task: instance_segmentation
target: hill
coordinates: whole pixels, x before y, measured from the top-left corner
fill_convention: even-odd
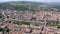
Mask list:
[[[18,11],[40,11],[40,10],[43,10],[43,11],[58,11],[58,9],[55,8],[58,8],[58,6],[55,5],[48,4],[43,2],[15,1],[14,2],[5,2],[5,3],[2,3],[0,4],[0,9],[6,10],[6,9],[10,9],[10,10],[18,10]],[[60,6],[60,5],[59,5]],[[55,6],[56,6],[56,7]],[[56,10],[55,9],[56,9]]]

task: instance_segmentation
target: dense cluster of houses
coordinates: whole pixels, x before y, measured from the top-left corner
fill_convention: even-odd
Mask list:
[[[6,20],[0,20],[0,28],[5,28],[5,27],[8,27],[9,28],[9,34],[60,34],[60,29],[54,27],[48,27],[48,26],[46,26],[43,28],[43,26],[35,26],[35,25],[17,25],[17,24],[13,24],[13,22],[7,21]],[[41,21],[41,20],[57,20],[58,19],[60,20],[60,12],[52,12],[51,10],[49,13],[48,11],[40,11],[35,13],[34,15],[32,12],[30,13],[29,12],[22,12],[21,10],[20,12],[17,12],[18,11],[4,10],[5,13],[5,15],[9,15],[9,18],[12,18],[12,19],[25,20],[29,21],[32,20],[33,17],[35,21]],[[0,32],[0,34],[2,34],[2,32]],[[4,33],[8,34],[7,32]],[[43,28],[43,29],[42,28]]]
[[[9,29],[9,34],[60,34],[60,29],[58,29],[54,27],[44,27],[43,31],[42,28],[44,26],[40,26],[28,25],[21,25],[13,24],[13,20],[12,22],[3,20],[0,20],[0,28],[3,28],[8,27]],[[2,31],[0,31],[0,34],[2,34]],[[8,34],[6,31],[5,34]]]
[[[10,18],[21,20],[32,20],[30,19],[35,18],[35,21],[48,20],[55,20],[59,19],[60,21],[60,12],[47,11],[42,11],[36,12],[34,15],[32,12],[30,13],[27,11],[23,12],[25,11],[20,11],[20,12],[13,10],[15,11],[8,10],[3,11],[7,14],[5,15],[9,15]]]

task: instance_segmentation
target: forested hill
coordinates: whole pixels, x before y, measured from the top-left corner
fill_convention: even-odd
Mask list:
[[[55,8],[60,9],[60,2],[50,2],[46,4],[50,5]]]
[[[57,7],[52,6],[54,5],[51,6],[48,4],[41,2],[35,2],[23,1],[13,1],[15,2],[10,2],[0,3],[0,9],[6,10],[7,9],[13,10],[24,11],[41,11],[39,10],[48,11],[54,11],[55,9],[58,10],[55,8],[59,8]],[[53,9],[52,10],[52,8],[53,8]]]

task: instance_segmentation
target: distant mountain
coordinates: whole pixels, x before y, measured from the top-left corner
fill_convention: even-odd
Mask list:
[[[50,3],[44,2],[46,3],[42,2],[36,2],[24,1],[12,1],[14,2],[10,2],[0,3],[0,9],[5,9],[3,10],[8,9],[12,10],[25,11],[41,11],[39,10],[47,11],[53,11],[55,10],[50,8],[56,8],[60,9],[60,7],[59,3]],[[58,5],[57,6],[57,4],[58,4]]]
[[[2,3],[1,0],[0,3]]]
[[[47,4],[55,8],[56,8],[60,9],[60,2],[44,2]]]

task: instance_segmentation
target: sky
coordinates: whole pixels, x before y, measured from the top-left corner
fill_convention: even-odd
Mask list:
[[[0,2],[4,2],[13,1],[29,1],[40,2],[60,2],[60,0],[0,0]]]

